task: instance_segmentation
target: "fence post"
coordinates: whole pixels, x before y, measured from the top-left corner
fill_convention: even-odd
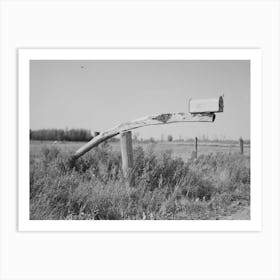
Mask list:
[[[122,166],[124,177],[125,177],[131,181],[131,177],[130,179],[131,174],[131,170],[133,167],[133,156],[132,139],[132,135],[131,131],[129,131],[121,133],[121,148],[122,162]]]
[[[195,158],[197,158],[198,152],[198,139],[199,138],[195,137],[194,150],[194,154]]]
[[[242,138],[240,137],[239,141],[240,145],[240,154],[244,154],[244,147],[243,146],[244,142]]]

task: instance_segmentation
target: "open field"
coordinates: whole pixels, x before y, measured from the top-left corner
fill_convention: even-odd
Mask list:
[[[184,160],[190,159],[194,150],[194,146],[192,143],[184,142],[161,142],[151,143],[133,142],[133,148],[142,147],[145,152],[147,152],[151,149],[157,154],[167,151],[171,151],[172,158],[180,157]],[[239,153],[240,149],[238,144],[209,143],[198,142],[198,155],[206,155],[212,153]],[[86,143],[84,142],[74,142],[40,141],[31,141],[31,152],[34,153],[39,152],[44,147],[54,146],[65,151],[69,152],[73,152]],[[113,142],[109,144],[111,145],[112,151],[120,152],[120,142]],[[244,154],[248,156],[250,155],[250,146],[244,144]]]
[[[32,141],[30,145],[30,219],[250,219],[250,147],[244,146],[245,155],[239,155],[239,145],[203,144],[198,146],[198,159],[192,158],[193,145],[185,143],[168,142],[148,144],[140,143],[134,143],[134,168],[132,173],[133,185],[129,187],[122,175],[121,166],[120,146],[118,142],[107,144],[102,144],[75,162],[71,162],[70,158],[74,151],[84,144],[70,142],[60,143]]]

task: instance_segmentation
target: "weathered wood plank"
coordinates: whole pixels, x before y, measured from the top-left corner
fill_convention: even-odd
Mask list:
[[[106,131],[102,132],[86,144],[76,151],[73,157],[74,159],[78,158],[87,152],[91,149],[97,146],[104,141],[109,139],[117,135],[122,132],[128,131],[142,127],[146,126],[167,124],[183,122],[213,122],[215,119],[215,114],[213,113],[194,114],[178,113],[165,113],[167,114],[162,114],[150,116],[143,117],[129,122],[123,123]]]

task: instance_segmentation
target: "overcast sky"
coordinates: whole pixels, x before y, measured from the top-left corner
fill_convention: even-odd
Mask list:
[[[138,133],[139,137],[160,139],[164,135],[165,140],[168,134],[172,134],[174,138],[189,138],[206,136],[210,138],[229,139],[236,139],[240,137],[250,139],[250,61],[215,61],[211,60],[157,61],[67,61],[33,60],[30,64],[30,129],[55,128],[83,128],[95,131],[102,131],[124,122],[151,114],[175,112],[188,112],[187,102],[188,98],[212,98],[224,94],[224,112],[217,114],[215,123],[185,123],[154,126],[137,129],[132,133]]]

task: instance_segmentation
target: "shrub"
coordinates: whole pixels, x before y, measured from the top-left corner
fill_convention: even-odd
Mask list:
[[[76,161],[72,161],[70,152],[62,151],[56,147],[43,147],[38,155],[31,154],[30,161],[30,219],[209,219],[226,216],[242,207],[250,205],[250,158],[237,154],[219,154],[200,155],[197,159],[193,158],[186,162],[179,158],[173,158],[171,152],[167,151],[156,155],[151,147],[146,153],[141,147],[134,148],[134,166],[132,172],[134,179],[134,186],[128,187],[122,173],[120,152],[112,151],[108,143],[95,149]]]
[[[66,130],[60,129],[41,129],[39,130],[30,130],[30,140],[38,140],[45,141],[43,140],[54,141],[88,141],[92,139],[93,138],[90,131],[85,129],[69,129],[71,130],[65,129]]]

